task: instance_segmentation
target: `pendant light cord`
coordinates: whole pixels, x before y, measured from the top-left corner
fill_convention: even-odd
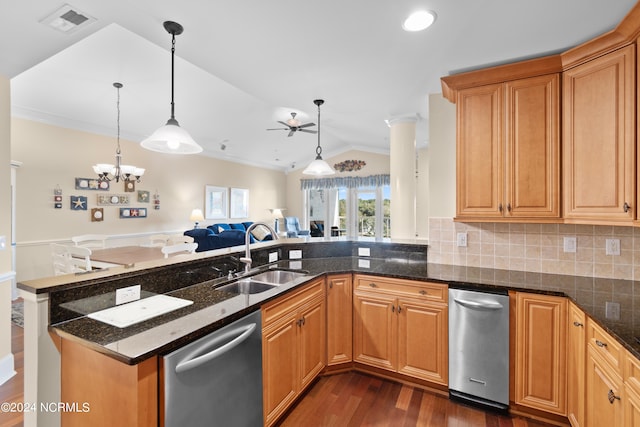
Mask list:
[[[171,61],[171,120],[175,122],[174,107],[174,67],[175,45],[176,41],[175,36],[175,32],[172,32],[172,38]]]
[[[316,153],[317,155],[316,159],[321,159],[322,147],[321,149],[320,140],[321,140],[320,135],[321,126],[320,125],[320,105],[322,104],[318,104],[318,129],[317,133],[318,137],[318,145],[316,149]]]
[[[120,141],[120,89],[123,85],[119,83],[114,83],[115,88],[116,86],[117,92],[117,149],[116,154],[119,155],[121,154]]]

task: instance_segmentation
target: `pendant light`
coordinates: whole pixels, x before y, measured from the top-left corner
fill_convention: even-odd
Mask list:
[[[144,168],[140,168],[130,165],[122,165],[121,162],[120,133],[120,89],[124,86],[120,83],[116,82],[112,84],[117,90],[117,139],[116,162],[115,166],[112,164],[104,164],[100,163],[93,166],[93,170],[98,176],[99,181],[102,182],[111,181],[113,178],[118,183],[121,179],[125,182],[131,182],[135,181],[140,182],[140,177],[144,174],[145,170]]]
[[[320,107],[324,102],[324,100],[318,99],[313,101],[318,108],[318,129],[317,133],[318,137],[318,144],[316,150],[316,157],[303,172],[303,174],[308,175],[322,176],[325,175],[332,175],[336,173],[334,169],[325,161],[321,157],[322,149],[320,143]]]
[[[180,24],[171,21],[167,21],[163,24],[166,31],[172,35],[171,62],[171,116],[165,125],[156,130],[151,136],[140,143],[142,147],[149,150],[163,153],[178,154],[196,154],[203,151],[202,147],[195,142],[186,130],[180,127],[178,122],[175,118],[174,111],[174,68],[175,46],[175,36],[182,34],[183,28]]]

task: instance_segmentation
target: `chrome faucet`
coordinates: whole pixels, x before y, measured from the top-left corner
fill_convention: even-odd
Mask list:
[[[256,222],[247,227],[245,237],[245,256],[240,258],[241,262],[245,263],[244,274],[248,274],[251,269],[252,261],[250,251],[250,242],[251,236],[250,231],[254,229],[257,225],[262,225],[268,228],[271,233],[273,240],[278,240],[278,235],[271,226],[265,223],[260,222]]]

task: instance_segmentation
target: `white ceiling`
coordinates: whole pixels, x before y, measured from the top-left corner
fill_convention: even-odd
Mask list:
[[[388,153],[389,131],[384,119],[409,116],[418,117],[417,143],[420,147],[428,142],[428,93],[441,93],[439,77],[462,71],[566,50],[615,27],[633,6],[635,0],[515,0],[232,0],[69,0],[73,9],[97,20],[72,34],[64,34],[38,22],[63,5],[63,1],[40,0],[0,1],[3,35],[0,39],[0,74],[11,78],[12,114],[66,127],[116,136],[116,92],[111,83],[121,81],[121,137],[139,142],[164,123],[170,116],[171,37],[161,24],[168,19],[184,25],[184,33],[176,37],[175,92],[175,116],[204,149],[204,155],[286,170],[292,166],[303,167],[314,158],[317,135],[299,132],[289,138],[286,131],[267,131],[295,110],[302,121],[318,122],[314,99],[323,98],[321,132],[324,158],[352,149]],[[419,7],[437,12],[436,24],[422,33],[403,32],[401,21]]]

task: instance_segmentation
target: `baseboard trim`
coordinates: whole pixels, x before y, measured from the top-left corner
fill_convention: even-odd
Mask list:
[[[3,357],[0,361],[0,385],[4,384],[7,381],[11,378],[17,373],[14,368],[14,357],[11,352]]]

